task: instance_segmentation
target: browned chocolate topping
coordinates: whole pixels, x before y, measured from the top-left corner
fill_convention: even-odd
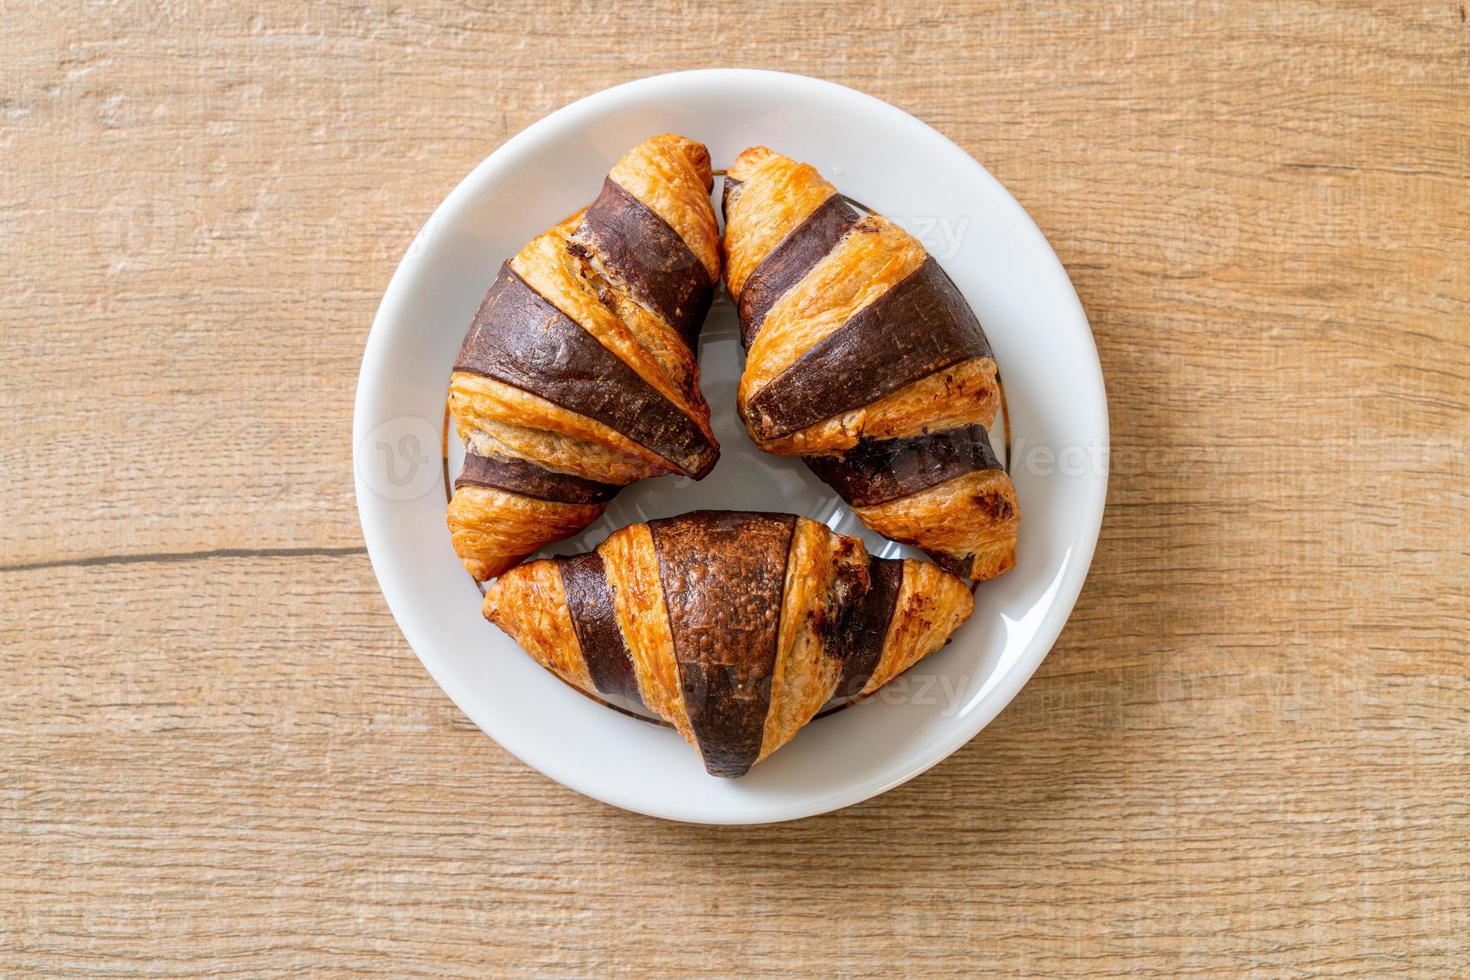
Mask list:
[[[901,439],[885,440],[862,440],[842,457],[812,456],[804,458],[809,468],[853,506],[870,506],[905,497],[967,473],[979,470],[1002,469],[983,426],[974,424],[942,432]]]
[[[751,346],[771,306],[792,287],[808,274],[836,245],[859,219],[859,215],[840,194],[833,194],[785,236],[757,267],[745,283],[738,301],[742,344],[747,350]]]
[[[732,777],[745,773],[759,756],[774,677],[787,562],[796,519],[793,515],[703,511],[650,523],[686,710],[707,770],[713,775]]]
[[[721,199],[721,215],[724,222],[728,225],[730,213],[730,209],[738,198],[738,190],[743,181],[727,176],[723,177],[723,183]]]
[[[606,577],[603,559],[597,552],[566,558],[558,558],[570,615],[589,674],[597,690],[605,694],[617,694],[642,703],[631,656],[616,620],[611,592]]]
[[[965,578],[970,578],[973,572],[974,554],[968,554],[960,556],[950,555],[938,552],[926,550],[926,554],[933,559],[938,566],[949,573]]]
[[[830,417],[867,404],[946,367],[971,358],[992,356],[981,326],[962,295],[931,256],[918,269],[854,315],[845,324],[806,351],[797,361],[757,392],[749,404],[749,420],[757,437],[770,439],[785,436]]]
[[[582,224],[569,247],[575,251],[589,245],[599,252],[607,269],[625,282],[638,300],[657,312],[693,349],[713,296],[713,286],[706,268],[675,229],[646,204],[608,177],[598,198],[585,213]]]
[[[904,573],[903,559],[886,559],[871,557],[869,561],[870,588],[854,605],[850,606],[839,627],[839,644],[843,657],[843,670],[834,697],[847,697],[860,693],[879,663]]]
[[[525,460],[500,455],[482,456],[471,453],[466,455],[463,469],[454,486],[480,486],[494,488],[548,501],[575,504],[605,503],[613,498],[621,488],[616,485],[597,482],[576,476],[543,468]]]
[[[488,292],[467,333],[454,370],[484,375],[521,389],[604,424],[653,451],[697,479],[707,474],[718,458],[718,448],[707,439],[693,420],[646,382],[619,357],[532,288],[506,262]]]

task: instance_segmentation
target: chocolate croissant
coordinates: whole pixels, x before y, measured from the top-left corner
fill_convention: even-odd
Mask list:
[[[804,456],[814,472],[842,495],[868,527],[889,538],[921,547],[948,570],[972,579],[991,578],[1013,566],[1019,513],[1013,485],[996,459],[986,432],[1001,405],[996,365],[983,329],[959,290],[918,240],[888,219],[859,210],[813,168],[762,147],[743,150],[727,173],[723,194],[725,283],[737,307],[747,359],[738,389],[738,409],[754,442],[769,453]]]
[[[817,522],[787,514],[706,511],[630,526],[614,533],[592,553],[530,562],[505,573],[487,588],[483,613],[558,677],[587,692],[618,695],[636,700],[673,725],[698,750],[709,773],[737,777],[791,739],[833,695],[857,695],[877,689],[939,647],[972,612],[973,599],[963,581],[926,562],[869,558],[859,540],[833,533]]]
[[[719,451],[709,423],[709,408],[699,390],[695,345],[720,272],[717,228],[709,194],[713,179],[706,147],[677,135],[660,135],[635,146],[612,167],[595,202],[537,237],[502,266],[468,330],[451,377],[447,405],[469,454],[446,514],[454,547],[468,570],[480,581],[495,577],[543,545],[576,533],[598,518],[621,486],[646,477],[678,472],[700,479],[714,467]]]

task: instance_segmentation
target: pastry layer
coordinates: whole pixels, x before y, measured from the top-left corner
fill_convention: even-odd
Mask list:
[[[837,191],[811,165],[793,161],[765,147],[752,147],[741,152],[727,172],[726,187],[729,192],[723,203],[726,222],[724,242],[726,283],[732,297],[741,297],[748,278],[790,231]]]
[[[990,349],[977,321],[953,283],[931,258],[803,351],[797,360],[767,383],[753,389],[747,403],[746,420],[755,437],[768,439],[788,435],[832,416],[868,404],[947,367],[972,358],[990,358]],[[752,348],[752,357],[767,333],[776,329],[775,310]]]
[[[675,134],[662,134],[641,142],[621,158],[607,176],[637,198],[675,230],[690,251],[702,262],[710,282],[718,280],[721,271],[719,235],[709,198],[713,180],[709,154],[705,145]]]
[[[844,663],[839,629],[845,617],[842,611],[869,588],[866,551],[857,539],[836,535],[819,522],[799,518],[792,539],[781,604],[778,649],[769,708],[766,713],[758,761],[787,743],[830,699],[842,675]]]
[[[614,533],[597,550],[604,560],[605,573],[613,596],[615,615],[632,660],[642,702],[652,711],[673,725],[685,740],[698,747],[684,703],[684,694],[662,587],[659,562],[649,525],[634,524]]]
[[[676,231],[655,212],[609,177],[598,199],[584,214],[582,225],[574,239],[573,248],[596,253],[610,276],[625,283],[633,297],[668,323],[692,349],[713,296],[713,282],[705,268]]]
[[[638,304],[631,296],[629,284],[601,265],[602,252],[572,237],[584,228],[585,209],[533,239],[509,261],[512,270],[534,291],[624,363],[632,373],[707,430],[708,408],[697,392],[676,382],[675,376],[692,370],[693,352],[673,328]],[[677,371],[666,366],[667,348],[684,351],[689,364],[680,363]]]
[[[973,595],[961,580],[930,563],[905,558],[902,562],[902,576],[879,659],[862,690],[865,694],[875,691],[945,644],[954,631],[967,620],[973,611]]]
[[[526,460],[497,454],[487,456],[471,453],[466,456],[463,468],[455,483],[456,490],[466,486],[490,487],[548,501],[575,504],[607,503],[621,488],[617,485],[598,482],[544,468]]]
[[[591,682],[565,599],[565,590],[559,566],[552,561],[539,561],[518,567],[514,575],[502,576],[486,594],[483,606],[484,615],[511,636],[540,663],[569,683],[584,690],[591,690]]]
[[[622,485],[638,479],[677,471],[669,461],[604,424],[563,408],[538,396],[491,378],[465,372],[455,372],[450,378],[449,405],[459,433],[472,451],[482,455],[498,454],[522,458],[551,469],[572,473],[596,481]]]
[[[1001,469],[975,470],[904,497],[875,505],[854,507],[855,513],[869,527],[888,538],[920,547],[945,569],[963,577],[979,580],[995,577],[1014,566],[1017,528],[1020,515],[1013,483]]]
[[[780,455],[803,455],[840,453],[856,446],[861,439],[881,440],[914,437],[929,432],[976,424],[988,427],[995,419],[1000,403],[995,361],[987,357],[964,361],[946,368],[867,405],[836,415],[784,437],[754,440],[762,450]]]
[[[811,268],[810,272],[781,296],[770,308],[748,351],[739,389],[742,404],[749,402],[783,374],[797,368],[805,353],[844,329],[851,320],[919,269],[926,257],[921,246],[897,226],[872,216],[862,220]]]
[[[599,422],[651,450],[690,475],[703,476],[718,456],[712,438],[692,419],[639,376],[628,364],[525,282],[507,263],[490,289],[464,341],[454,371],[482,375],[532,393],[563,408]]]
[[[852,505],[871,506],[904,497],[974,470],[998,470],[1002,468],[993,451],[985,427],[976,424],[936,433],[894,440],[863,440],[842,456],[807,456],[804,460],[813,472]]]
[[[746,280],[737,304],[743,347],[749,349],[765,320],[767,314],[776,301],[806,276],[856,225],[860,216],[840,195],[834,194],[824,201],[781,241]]]
[[[455,551],[471,575],[481,581],[499,576],[550,540],[556,540],[579,532],[601,516],[606,507],[605,503],[576,504],[545,500],[486,486],[467,485],[457,489],[447,508],[446,517]]]

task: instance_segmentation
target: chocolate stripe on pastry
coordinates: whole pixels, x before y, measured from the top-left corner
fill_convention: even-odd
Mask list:
[[[869,404],[910,383],[963,360],[992,354],[979,322],[952,281],[931,256],[913,272],[812,347],[749,400],[750,423],[758,438],[780,438],[836,415]]]
[[[483,375],[521,389],[605,425],[662,456],[691,476],[701,477],[715,464],[714,448],[691,418],[647,383],[619,357],[532,288],[506,263],[493,283],[467,333],[454,370]]]
[[[985,428],[977,423],[942,432],[894,440],[860,440],[856,446],[841,457],[809,456],[803,459],[813,472],[853,506],[875,505],[904,497],[973,471],[1002,468],[992,448]]]
[[[943,571],[968,579],[973,573],[974,554],[967,554],[960,556],[947,554],[935,551],[924,551]]]
[[[620,695],[642,703],[631,656],[616,620],[611,592],[606,577],[603,559],[597,552],[558,559],[570,616],[590,677],[597,690],[603,693]]]
[[[693,347],[714,294],[707,269],[678,233],[658,214],[616,182],[606,178],[600,195],[586,212],[577,237],[585,237],[600,253],[606,268],[623,281],[638,300],[655,311]],[[574,241],[568,247],[582,255],[586,246]]]
[[[840,627],[844,662],[842,673],[834,697],[848,697],[860,693],[870,678],[880,659],[904,574],[904,561],[900,559],[885,559],[873,557],[869,561],[870,589],[850,611]]]
[[[785,236],[748,277],[738,301],[742,344],[748,351],[772,305],[829,253],[859,219],[859,215],[840,194],[833,194]]]
[[[795,516],[729,512],[704,512],[650,523],[687,716],[709,773],[733,777],[745,773],[759,756],[775,670],[787,562],[796,520]]]
[[[721,199],[721,217],[728,226],[730,210],[735,198],[739,196],[736,192],[742,183],[739,179],[724,176]]]
[[[466,455],[462,472],[455,482],[455,487],[478,486],[494,488],[548,501],[575,504],[603,503],[613,499],[621,487],[547,469],[522,459],[498,455],[482,456],[470,453]]]

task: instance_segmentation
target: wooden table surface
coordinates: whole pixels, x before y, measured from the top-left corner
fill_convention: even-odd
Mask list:
[[[897,973],[1462,975],[1470,955],[1470,643],[1470,29],[1461,3],[1036,4],[668,4],[642,0],[575,11],[521,1],[481,15],[450,4],[300,10],[295,4],[6,4],[0,19],[0,242],[7,267],[0,306],[0,974],[96,971],[121,974],[335,972],[893,975]],[[574,98],[643,74],[721,64],[788,68],[862,88],[928,120],[980,159],[1032,213],[1070,272],[1095,331],[1109,390],[1115,451],[1107,514],[1091,575],[1070,623],[1036,677],[994,724],[950,760],[890,794],[835,815],[743,831],[664,824],[582,798],[520,764],[466,721],[427,675],[394,627],[364,554],[350,481],[350,416],[359,357],[380,294],[416,229],[461,176],[520,128]]]

